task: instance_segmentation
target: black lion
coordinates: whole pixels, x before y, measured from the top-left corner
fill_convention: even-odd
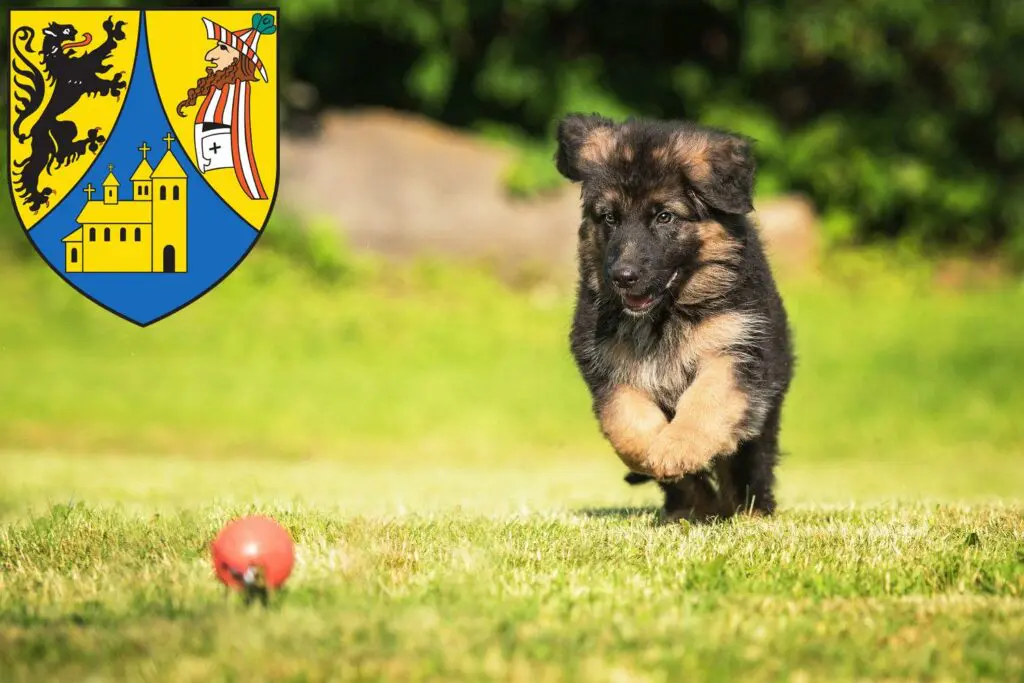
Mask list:
[[[80,41],[77,30],[73,25],[51,22],[43,31],[42,45],[40,50],[42,71],[27,58],[25,53],[35,54],[31,44],[36,32],[29,26],[19,27],[14,34],[14,58],[11,63],[14,74],[14,119],[12,130],[19,142],[31,142],[31,152],[27,158],[13,163],[14,190],[33,213],[49,203],[53,191],[50,187],[39,188],[41,174],[73,162],[88,151],[95,154],[106,138],[99,134],[101,128],[91,128],[85,137],[77,139],[78,131],[75,123],[58,118],[78,103],[82,96],[112,96],[118,100],[127,85],[121,71],[111,79],[99,78],[112,67],[103,64],[112,54],[119,41],[125,40],[124,21],[113,22],[110,16],[103,25],[107,38],[101,45],[76,57],[74,48],[85,47],[93,40],[87,32]],[[50,100],[26,135],[21,129],[27,119],[38,111],[45,99],[47,82],[52,86]]]

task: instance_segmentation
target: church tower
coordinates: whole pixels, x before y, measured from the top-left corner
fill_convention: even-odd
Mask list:
[[[103,191],[103,203],[109,205],[118,204],[118,193],[119,183],[113,173],[113,164],[108,164],[108,175],[102,183]]]
[[[151,190],[152,192],[153,272],[187,272],[187,176],[170,149],[175,138],[170,132],[163,140],[167,145],[167,150],[152,174]]]
[[[147,160],[147,154],[151,148],[145,142],[138,148],[142,155],[142,160],[131,178],[133,185],[133,201],[151,201],[151,195],[152,185],[151,178],[153,171]]]

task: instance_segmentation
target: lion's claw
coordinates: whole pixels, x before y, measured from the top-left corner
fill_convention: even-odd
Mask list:
[[[119,21],[114,23],[111,16],[103,23],[103,27],[109,38],[118,41],[124,40],[127,37],[123,30],[123,26],[127,23],[124,21]]]
[[[101,129],[99,128],[93,128],[88,131],[87,139],[89,151],[96,152],[101,144],[106,140],[105,136],[98,134]]]

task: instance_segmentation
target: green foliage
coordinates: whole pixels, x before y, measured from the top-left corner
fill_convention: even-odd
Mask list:
[[[268,250],[285,259],[285,267],[297,267],[300,271],[310,273],[314,278],[323,282],[344,285],[358,278],[367,265],[348,250],[344,232],[329,219],[315,218],[302,219],[282,206],[274,212],[256,248]]]
[[[506,169],[502,178],[505,188],[511,196],[522,198],[562,187],[564,180],[557,170],[552,160],[552,152],[549,144],[531,138],[512,126],[496,124],[491,121],[477,127],[483,138],[493,143],[509,148],[514,154],[513,160]]]
[[[8,194],[0,203],[0,249],[8,258],[16,260],[27,260],[39,257],[15,214],[14,208]]]
[[[561,182],[549,169],[554,121],[569,110],[595,111],[618,117],[633,114],[691,118],[740,130],[759,140],[760,195],[793,190],[809,194],[826,216],[829,236],[838,243],[901,235],[921,245],[1002,246],[1024,259],[1024,71],[1024,10],[1019,0],[981,2],[836,0],[742,3],[731,0],[648,0],[638,3],[587,3],[582,0],[444,0],[426,5],[412,0],[296,0],[281,8],[287,37],[281,57],[289,76],[314,84],[326,106],[381,105],[420,111],[454,125],[476,128],[497,124],[517,131],[510,139],[528,138],[505,181],[516,196],[547,189]],[[229,5],[258,8],[257,0],[233,0]],[[35,6],[37,1],[18,0],[16,6]]]
[[[830,237],[839,243],[904,234],[923,244],[958,244],[980,249],[1000,244],[1024,256],[1024,208],[1018,189],[1024,182],[1024,80],[1016,66],[1024,60],[1024,13],[1016,0],[970,3],[921,0],[893,5],[877,0],[753,3],[712,0],[671,3],[584,3],[579,0],[446,1],[431,11],[409,0],[374,3],[296,3],[294,29],[304,38],[293,42],[295,76],[313,81],[329,104],[385,104],[423,111],[453,124],[478,127],[493,121],[531,136],[505,181],[516,196],[547,189],[561,181],[549,169],[554,119],[571,110],[594,111],[617,117],[633,114],[692,118],[746,132],[759,142],[761,196],[794,189],[809,194],[825,214]],[[373,65],[374,79],[367,79],[361,66],[342,85],[311,65],[324,60],[334,64]],[[362,36],[358,41],[327,40],[335,34]],[[378,83],[390,79],[403,85],[396,90]]]

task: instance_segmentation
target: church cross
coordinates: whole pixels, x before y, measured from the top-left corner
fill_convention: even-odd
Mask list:
[[[114,168],[114,165],[112,164],[108,164],[108,171],[112,173]]]
[[[141,146],[137,149],[142,152],[143,161],[147,160],[147,154],[151,149],[144,140]]]
[[[86,192],[88,198],[87,201],[92,201],[92,195],[95,191],[95,189],[90,182],[84,189],[83,191]]]
[[[171,144],[175,139],[173,135],[169,131],[166,137],[163,138],[163,141],[167,143],[167,150],[170,151],[171,149]]]

